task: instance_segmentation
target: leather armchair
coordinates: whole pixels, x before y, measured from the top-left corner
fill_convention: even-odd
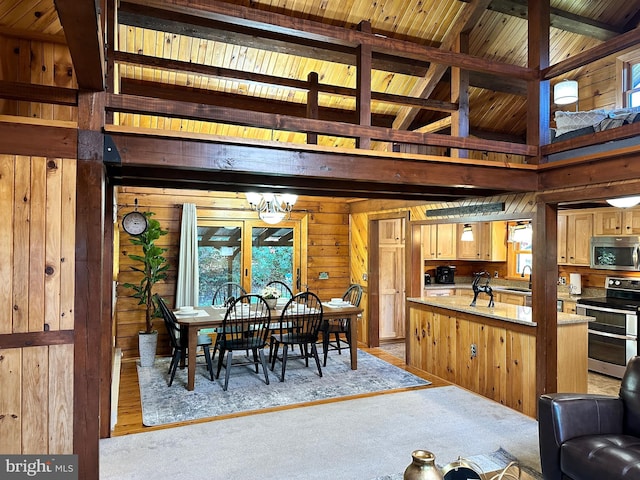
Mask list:
[[[539,400],[539,441],[543,478],[547,480],[623,480],[640,479],[640,355],[630,361],[623,377],[619,397],[589,394],[554,393],[542,395]]]

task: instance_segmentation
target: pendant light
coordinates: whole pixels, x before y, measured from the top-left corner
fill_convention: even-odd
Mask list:
[[[473,232],[472,227],[470,224],[464,224],[463,229],[460,240],[465,242],[468,241],[470,242],[474,240]]]

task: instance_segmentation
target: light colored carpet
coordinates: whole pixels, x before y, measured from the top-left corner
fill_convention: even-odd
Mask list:
[[[539,459],[536,420],[456,386],[420,389],[234,418],[101,440],[100,445],[100,480],[201,478],[226,480],[271,479],[287,480],[340,479],[366,480],[402,472],[411,461],[411,451],[424,448],[434,453],[438,464],[444,465],[458,458],[494,452],[502,447],[524,464],[539,470]]]
[[[314,361],[310,360],[309,367],[305,367],[304,360],[292,358],[288,360],[284,383],[279,381],[281,362],[276,362],[275,372],[269,371],[270,385],[265,384],[262,369],[256,375],[253,366],[233,367],[230,372],[229,386],[226,393],[223,389],[225,369],[221,371],[220,378],[211,382],[204,363],[197,365],[195,390],[186,391],[186,369],[178,370],[172,386],[167,387],[169,358],[157,359],[154,367],[138,367],[138,373],[142,404],[143,424],[148,426],[159,425],[293,404],[395,389],[430,385],[427,381],[363,351],[358,351],[358,370],[350,370],[350,357],[347,350],[343,355],[332,355],[328,358],[327,366],[322,368],[323,376],[319,377]]]

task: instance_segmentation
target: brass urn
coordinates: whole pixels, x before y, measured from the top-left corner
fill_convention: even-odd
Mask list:
[[[431,452],[424,450],[416,450],[412,452],[412,463],[405,469],[403,478],[406,480],[443,480],[443,476],[441,471],[435,464],[435,455]]]

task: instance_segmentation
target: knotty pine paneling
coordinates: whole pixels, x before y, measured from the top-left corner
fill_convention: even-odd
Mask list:
[[[0,64],[0,80],[70,88],[77,88],[77,82],[70,54],[67,46],[62,44],[0,36],[0,52],[2,60]],[[50,120],[77,121],[77,107],[55,105],[42,103],[0,99],[0,114],[22,116]]]
[[[0,228],[0,268],[5,280],[0,287],[0,308],[4,311],[0,318],[0,333],[41,332],[45,330],[73,329],[75,234],[75,160],[5,155],[0,155],[0,204],[3,208],[5,220]]]
[[[73,375],[74,345],[52,345],[35,347],[0,349],[0,403],[3,415],[0,421],[0,451],[6,454],[73,454]]]
[[[0,155],[0,204],[4,217],[0,233],[0,271],[4,279],[0,286],[0,333],[6,335],[72,329],[74,321],[75,205],[76,160],[10,155]],[[13,348],[0,348],[0,403],[3,407],[0,423],[0,451],[9,454],[69,454],[73,452],[73,382],[74,347],[70,344]]]
[[[349,207],[344,200],[321,197],[300,197],[294,208],[291,218],[307,218],[307,242],[302,249],[307,263],[303,267],[302,284],[306,285],[323,299],[341,296],[350,283]],[[238,193],[123,187],[117,191],[118,229],[122,216],[132,210],[137,198],[139,211],[151,211],[155,213],[154,217],[168,233],[158,243],[169,250],[165,254],[171,266],[166,281],[159,283],[155,290],[168,300],[171,306],[174,300],[177,276],[179,233],[183,203],[195,203],[199,220],[210,220],[257,219],[257,214],[249,209],[244,194]],[[136,275],[130,268],[133,262],[126,256],[137,248],[131,245],[127,234],[119,230],[119,243],[116,247],[119,268],[116,295],[116,346],[122,349],[124,358],[134,358],[138,356],[137,345],[137,332],[144,327],[143,309],[130,297],[131,291],[122,287],[122,283],[136,280]],[[168,354],[168,341],[161,319],[155,323],[160,333],[159,354]],[[329,273],[329,279],[319,279],[320,271]]]

